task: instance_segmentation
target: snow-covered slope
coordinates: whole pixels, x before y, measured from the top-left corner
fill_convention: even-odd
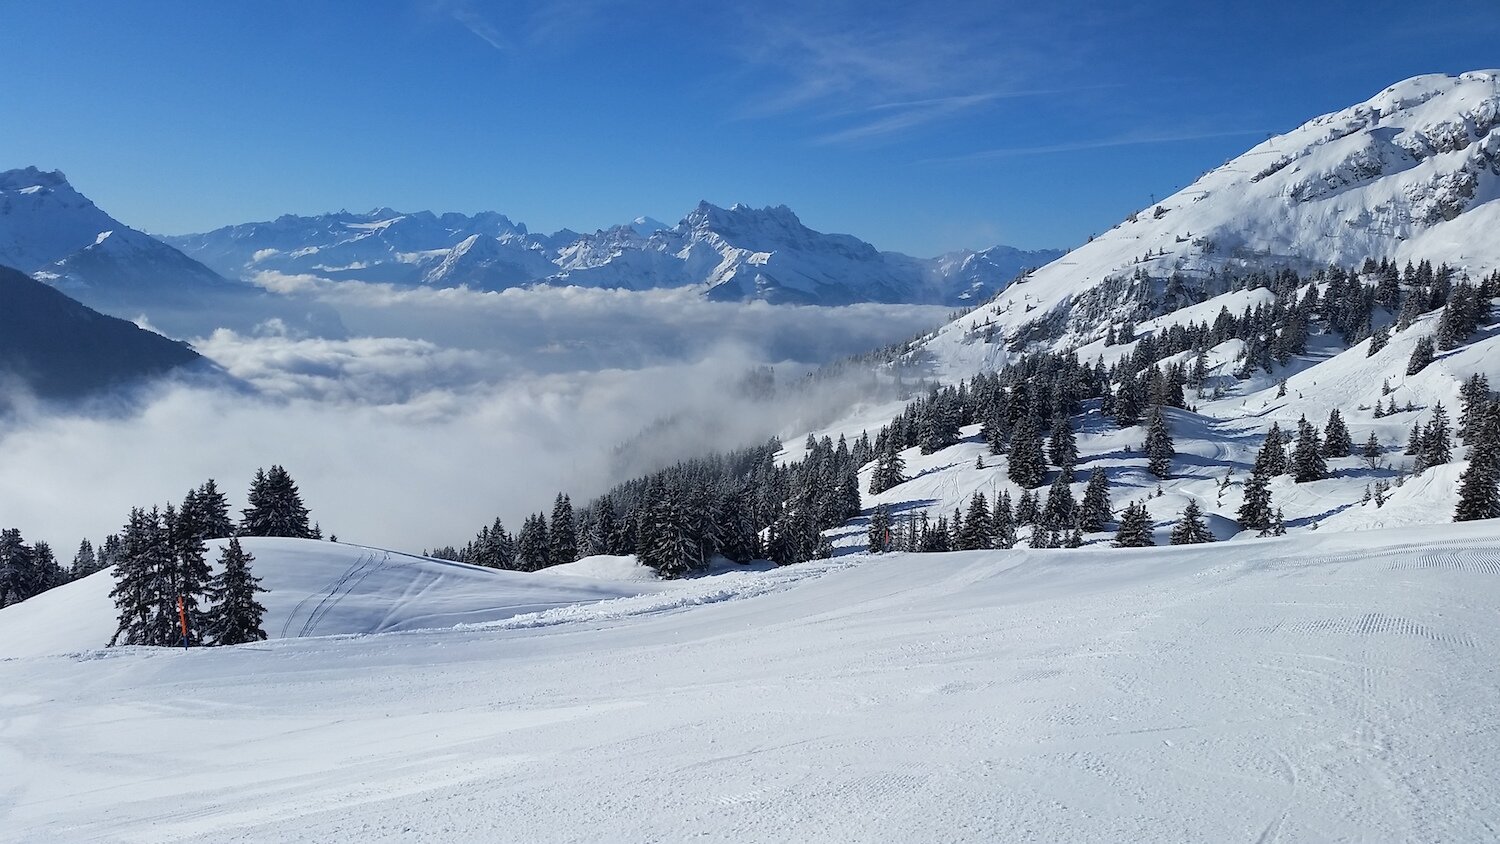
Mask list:
[[[341,213],[232,226],[207,233],[167,239],[228,275],[247,276],[263,271],[310,274],[328,278],[501,289],[528,283],[628,289],[699,287],[711,298],[825,304],[865,301],[963,304],[981,301],[1011,281],[1022,269],[1043,264],[1060,254],[1052,249],[1027,252],[1008,247],[952,254],[929,260],[882,252],[850,235],[820,233],[808,228],[786,206],[758,209],[738,205],[725,209],[703,202],[674,227],[646,217],[584,236],[565,230],[550,236],[537,235],[499,215],[406,214],[382,208],[363,215]]]
[[[228,284],[224,278],[176,249],[115,220],[70,185],[62,173],[28,168],[0,172],[0,265],[11,266],[87,300],[99,295],[115,297],[152,296],[203,287],[221,287]]]
[[[1109,321],[1068,312],[1109,278],[1128,277],[1138,269],[1158,279],[1176,272],[1200,281],[1208,271],[1244,267],[1313,269],[1335,263],[1350,266],[1369,258],[1444,263],[1477,277],[1500,267],[1500,147],[1500,69],[1452,75],[1426,75],[1406,80],[1355,106],[1317,118],[1289,132],[1271,138],[1048,265],[1000,295],[993,304],[947,326],[924,347],[942,375],[953,380],[1002,365],[1013,355],[1011,344],[1038,336],[1030,328],[1050,318],[1061,326],[1040,333],[1054,349],[1103,338]],[[972,327],[989,322],[1003,342],[976,343]],[[1117,322],[1137,303],[1121,300],[1113,317]]]
[[[260,598],[267,610],[264,628],[272,639],[371,633],[441,627],[498,620],[584,603],[654,592],[666,588],[659,582],[638,576],[618,580],[602,579],[582,563],[569,575],[506,572],[349,544],[291,539],[245,538],[242,546],[255,557],[251,569],[269,591]],[[115,582],[107,570],[65,585],[0,611],[0,658],[94,650],[105,646],[113,633],[115,614],[109,592]],[[210,541],[209,560],[216,560],[223,540]]]
[[[1500,531],[1491,523],[1171,549],[991,552],[848,558],[744,576],[693,606],[650,595],[466,628],[347,638],[286,639],[222,650],[122,649],[0,661],[0,780],[6,835],[17,840],[590,841],[1483,841],[1493,839],[1493,794],[1500,790],[1500,614],[1493,599],[1500,574]]]

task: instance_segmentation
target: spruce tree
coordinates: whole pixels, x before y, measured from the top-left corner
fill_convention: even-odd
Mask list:
[[[872,554],[883,553],[889,549],[890,537],[890,516],[888,508],[884,504],[875,506],[870,519],[867,534],[867,551]]]
[[[69,575],[70,579],[75,580],[93,574],[99,570],[98,558],[91,542],[86,538],[81,541],[74,557]]]
[[[1102,531],[1110,516],[1109,487],[1107,476],[1102,468],[1096,466],[1091,472],[1078,512],[1078,528],[1088,533]]]
[[[1284,474],[1288,471],[1288,462],[1285,449],[1287,438],[1285,434],[1279,427],[1279,423],[1273,423],[1272,427],[1268,433],[1257,456],[1257,464],[1264,463],[1267,479]]]
[[[1489,385],[1486,376],[1482,373],[1475,373],[1466,380],[1460,389],[1461,409],[1457,429],[1457,434],[1467,445],[1470,441],[1469,430],[1476,420],[1482,419],[1490,401]]]
[[[243,512],[240,536],[311,538],[312,533],[309,521],[309,512],[303,503],[298,488],[287,471],[281,465],[274,465],[268,470],[257,470],[248,494],[248,505]]]
[[[1172,460],[1175,455],[1174,444],[1159,405],[1152,408],[1145,445],[1150,473],[1159,478],[1170,478]]]
[[[1361,455],[1368,468],[1373,469],[1377,468],[1383,453],[1383,449],[1376,434],[1372,431],[1369,435],[1363,447]]]
[[[1070,422],[1065,416],[1054,420],[1052,433],[1048,445],[1048,456],[1052,463],[1060,469],[1064,475],[1071,475],[1078,461],[1078,451],[1075,434]]]
[[[1295,483],[1303,483],[1321,480],[1327,476],[1327,467],[1320,440],[1316,427],[1307,422],[1304,416],[1299,422],[1299,434],[1292,460],[1292,472]]]
[[[906,480],[904,473],[905,467],[904,460],[900,453],[901,447],[894,436],[886,436],[884,445],[876,459],[875,467],[872,473],[869,492],[873,495],[877,495],[898,485]]]
[[[1057,530],[1066,528],[1074,524],[1076,505],[1066,474],[1059,474],[1050,488],[1040,518],[1040,523],[1048,529]]]
[[[1451,435],[1447,413],[1441,402],[1436,402],[1433,409],[1432,417],[1422,433],[1420,446],[1419,465],[1423,468],[1444,464],[1452,459]]]
[[[1342,417],[1337,408],[1330,410],[1329,417],[1324,429],[1323,442],[1325,456],[1340,458],[1349,456],[1352,448],[1352,443],[1350,435]]]
[[[1039,486],[1045,477],[1046,465],[1043,453],[1041,438],[1034,418],[1028,414],[1022,418],[1014,428],[1009,450],[1007,476],[1019,486],[1028,489]]]
[[[1409,359],[1405,375],[1411,376],[1419,373],[1435,359],[1435,349],[1433,339],[1429,337],[1422,337],[1416,344]]]
[[[1006,550],[1013,548],[1017,541],[1016,523],[1009,493],[1002,491],[996,497],[996,501],[992,512],[991,527],[994,537],[994,548]]]
[[[207,635],[213,645],[236,645],[265,640],[267,635],[263,628],[265,609],[255,596],[266,591],[251,573],[249,564],[254,560],[254,556],[244,551],[237,538],[231,537],[222,549],[219,560],[219,571],[208,585],[207,592],[211,605],[208,615]]]
[[[570,497],[560,492],[555,499],[549,530],[549,542],[548,563],[553,566],[573,562],[579,558],[578,553],[574,515]]]
[[[26,600],[38,592],[41,579],[37,571],[34,549],[26,544],[19,529],[0,530],[0,607]]]
[[[1121,515],[1118,529],[1113,543],[1115,547],[1125,548],[1130,547],[1146,547],[1155,545],[1152,517],[1144,504],[1132,501],[1124,510]]]
[[[1469,466],[1460,477],[1459,498],[1454,517],[1454,521],[1465,521],[1500,518],[1500,420],[1487,413],[1487,418],[1471,420],[1470,427],[1472,445],[1469,450]]]
[[[1271,495],[1269,488],[1270,475],[1263,461],[1258,459],[1245,483],[1243,491],[1243,502],[1237,514],[1237,519],[1242,530],[1265,530],[1272,520]]]
[[[990,508],[987,500],[982,492],[976,492],[972,498],[961,528],[959,550],[978,550],[991,548],[994,540],[992,529]]]
[[[1204,523],[1201,510],[1196,501],[1190,500],[1182,512],[1179,522],[1175,525],[1170,535],[1170,545],[1194,544],[1213,542],[1213,536]]]

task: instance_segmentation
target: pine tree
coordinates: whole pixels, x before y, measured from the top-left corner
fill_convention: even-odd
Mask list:
[[[1320,480],[1327,476],[1327,467],[1320,440],[1316,427],[1307,422],[1304,416],[1299,422],[1299,434],[1292,460],[1292,470],[1293,478],[1296,483],[1304,483]]]
[[[546,567],[550,561],[550,543],[546,518],[542,513],[527,516],[516,538],[517,569],[526,572],[534,572]]]
[[[254,560],[254,556],[244,551],[237,538],[232,537],[223,547],[219,560],[219,571],[208,585],[207,593],[212,605],[209,611],[207,631],[209,640],[215,645],[236,645],[265,640],[267,635],[263,628],[265,609],[255,596],[266,591],[251,573],[249,564]]]
[[[1006,550],[1013,548],[1017,541],[1016,523],[1010,497],[1006,492],[1002,491],[997,495],[991,518],[991,527],[994,537],[994,548]]]
[[[1351,454],[1352,442],[1348,430],[1338,409],[1334,408],[1330,412],[1329,417],[1324,429],[1324,453],[1329,457],[1347,457]]]
[[[1051,530],[1063,529],[1072,525],[1075,518],[1076,503],[1071,491],[1067,474],[1059,474],[1050,488],[1040,518],[1040,524]]]
[[[992,547],[994,540],[992,529],[990,508],[987,500],[982,492],[976,492],[972,498],[961,528],[961,533],[959,546],[960,550],[978,550]]]
[[[1107,476],[1102,468],[1096,466],[1091,472],[1078,512],[1078,526],[1080,530],[1089,533],[1101,531],[1109,520],[1110,514],[1109,487]]]
[[[1417,374],[1435,360],[1435,349],[1433,339],[1429,337],[1422,337],[1416,344],[1409,359],[1406,371],[1408,376]]]
[[[871,515],[867,533],[867,551],[872,554],[883,553],[889,549],[890,537],[890,516],[887,507],[882,504],[875,507]]]
[[[26,600],[39,592],[40,576],[37,570],[34,548],[26,544],[18,528],[0,531],[0,607]]]
[[[577,545],[574,515],[570,497],[559,492],[555,500],[549,530],[549,546],[548,559],[549,565],[557,565],[574,562],[579,558]]]
[[[310,538],[312,533],[308,517],[309,511],[303,504],[297,485],[281,465],[273,465],[269,471],[257,470],[248,495],[248,505],[243,512],[240,534],[244,536]]]
[[[1478,420],[1482,419],[1490,401],[1490,393],[1487,377],[1482,373],[1475,373],[1465,381],[1460,390],[1461,402],[1461,410],[1456,434],[1468,445],[1470,427]]]
[[[1179,522],[1174,527],[1170,535],[1170,544],[1175,545],[1208,543],[1213,541],[1213,536],[1204,523],[1201,510],[1196,501],[1190,500],[1182,512]]]
[[[1272,427],[1268,433],[1257,456],[1257,465],[1263,462],[1267,479],[1284,474],[1288,471],[1288,462],[1285,449],[1286,435],[1281,430],[1278,423],[1273,423]]]
[[[1373,469],[1377,468],[1383,453],[1383,449],[1376,434],[1372,431],[1369,435],[1363,447],[1361,455],[1368,468]]]
[[[1175,455],[1174,444],[1159,405],[1152,408],[1145,446],[1150,472],[1158,478],[1170,478],[1172,460]]]
[[[1046,468],[1040,435],[1034,418],[1030,414],[1022,417],[1014,429],[1009,449],[1008,466],[1008,477],[1019,486],[1029,489],[1039,486],[1045,476]]]
[[[1152,519],[1145,505],[1139,502],[1130,502],[1121,514],[1119,526],[1113,543],[1115,547],[1125,548],[1130,547],[1146,547],[1155,545]]]
[[[1452,459],[1451,437],[1447,413],[1441,402],[1435,402],[1432,417],[1421,436],[1419,466],[1425,468],[1447,463]]]
[[[1500,422],[1491,411],[1484,419],[1476,418],[1470,422],[1472,445],[1469,451],[1469,466],[1460,477],[1459,498],[1454,517],[1454,521],[1465,521],[1500,518]]]
[[[86,538],[81,541],[78,549],[75,553],[68,579],[74,580],[88,576],[100,570],[99,562],[93,544]]]
[[[195,518],[201,526],[202,538],[207,539],[224,538],[234,535],[234,526],[229,514],[229,508],[226,497],[218,488],[214,479],[209,479],[195,491]],[[184,506],[186,510],[187,503],[185,498]]]
[[[876,459],[875,467],[872,473],[869,492],[873,495],[877,495],[906,481],[904,474],[905,466],[900,445],[894,436],[886,436],[885,442]]]
[[[1054,421],[1052,433],[1048,445],[1048,456],[1054,466],[1059,467],[1064,475],[1071,475],[1078,461],[1078,451],[1075,434],[1070,422],[1065,416]]]
[[[1263,461],[1258,459],[1244,486],[1243,495],[1243,502],[1237,514],[1237,519],[1242,530],[1265,530],[1271,522],[1272,516],[1269,483],[1270,477]]]

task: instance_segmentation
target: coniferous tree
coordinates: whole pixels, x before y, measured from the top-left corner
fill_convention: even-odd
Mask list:
[[[1407,456],[1417,456],[1421,454],[1423,445],[1422,432],[1418,422],[1414,420],[1407,444],[1404,454]]]
[[[1267,479],[1284,474],[1288,471],[1288,462],[1285,447],[1287,440],[1286,434],[1279,429],[1279,424],[1274,422],[1264,441],[1262,448],[1257,456],[1257,465],[1263,461]]]
[[[1352,444],[1350,434],[1338,409],[1334,408],[1330,411],[1329,418],[1324,429],[1323,439],[1324,453],[1329,457],[1347,457],[1351,454]]]
[[[1469,466],[1460,477],[1459,498],[1454,517],[1454,521],[1465,521],[1500,518],[1500,421],[1492,411],[1483,418],[1477,417],[1470,422],[1472,445],[1469,450]]]
[[[876,460],[876,464],[871,476],[870,491],[871,495],[877,495],[898,485],[906,480],[904,473],[905,467],[904,460],[900,453],[901,447],[894,436],[888,436]]]
[[[1422,433],[1420,446],[1419,465],[1423,469],[1449,462],[1452,458],[1451,437],[1447,413],[1441,402],[1435,402],[1432,417]]]
[[[1017,541],[1016,525],[1010,497],[1006,492],[1002,491],[997,495],[991,518],[991,527],[994,537],[994,548],[1006,550],[1013,548]]]
[[[1016,501],[1015,514],[1016,525],[1031,525],[1036,523],[1040,514],[1039,496],[1033,490],[1024,490]]]
[[[191,494],[194,501],[194,518],[200,526],[202,538],[206,540],[232,536],[235,531],[234,526],[229,514],[229,508],[226,496],[218,489],[214,479],[209,479]],[[184,509],[188,508],[187,500],[184,499]]]
[[[889,511],[884,504],[875,506],[870,519],[867,534],[867,551],[872,554],[883,553],[889,549],[891,525]]]
[[[534,572],[546,567],[550,561],[550,543],[546,519],[543,514],[537,513],[526,517],[516,539],[516,566],[519,571]]]
[[[1296,483],[1303,483],[1320,480],[1327,476],[1327,468],[1322,446],[1317,429],[1303,418],[1299,422],[1299,434],[1292,460],[1292,470],[1293,478]]]
[[[1076,516],[1076,504],[1066,474],[1059,474],[1050,488],[1039,519],[1041,524],[1051,530],[1065,529],[1073,524]]]
[[[69,575],[70,579],[75,580],[93,574],[100,569],[98,558],[91,542],[86,538],[81,541],[78,549],[75,553]]]
[[[1406,371],[1408,376],[1417,374],[1421,371],[1435,359],[1435,349],[1433,339],[1429,337],[1422,337],[1417,342],[1409,359]]]
[[[1244,486],[1243,495],[1243,502],[1237,514],[1237,519],[1242,530],[1265,530],[1272,520],[1271,497],[1269,487],[1270,475],[1264,461],[1258,458]]]
[[[1065,416],[1054,421],[1051,437],[1048,443],[1048,456],[1052,463],[1060,469],[1064,475],[1071,475],[1078,462],[1078,451],[1075,434],[1070,422]]]
[[[1152,409],[1145,445],[1150,473],[1159,478],[1170,478],[1172,460],[1175,455],[1174,444],[1159,405]]]
[[[1469,441],[1468,430],[1476,419],[1481,419],[1488,407],[1490,399],[1489,383],[1484,373],[1473,373],[1460,388],[1461,409],[1457,427],[1457,435],[1468,445]]]
[[[268,470],[257,470],[248,494],[248,505],[243,512],[240,534],[244,536],[310,538],[312,533],[308,517],[309,512],[303,503],[298,488],[287,471],[279,465],[274,465]]]
[[[1045,476],[1046,468],[1040,435],[1034,418],[1028,415],[1023,417],[1015,427],[1012,436],[1009,450],[1007,474],[1010,479],[1021,487],[1029,489],[1040,485]]]
[[[1372,431],[1369,435],[1363,447],[1361,455],[1368,468],[1373,469],[1377,468],[1383,453],[1383,449],[1376,434]]]
[[[976,492],[971,500],[960,530],[961,534],[959,546],[960,550],[976,550],[992,548],[994,541],[993,528],[989,503],[982,492]]]
[[[1193,544],[1212,542],[1214,538],[1204,523],[1201,510],[1196,501],[1190,500],[1182,512],[1179,522],[1175,525],[1170,535],[1170,544],[1174,545]]]
[[[1133,500],[1124,510],[1121,515],[1118,529],[1113,543],[1115,547],[1146,547],[1155,545],[1152,519],[1145,505]]]
[[[235,645],[265,640],[267,635],[263,628],[265,609],[255,596],[266,591],[251,573],[249,564],[254,560],[254,556],[244,551],[236,537],[231,537],[222,549],[219,560],[219,571],[208,585],[207,594],[211,603],[207,618],[207,632],[209,640],[215,645]]]
[[[574,562],[578,559],[578,553],[574,515],[570,497],[560,492],[555,500],[549,530],[549,546],[548,559],[549,565],[557,565]]]
[[[41,591],[39,587],[42,579],[37,569],[34,548],[26,544],[18,528],[0,530],[0,607],[26,600]]]
[[[1098,466],[1091,471],[1078,513],[1078,526],[1081,531],[1092,533],[1103,530],[1110,517],[1109,486],[1106,473]]]

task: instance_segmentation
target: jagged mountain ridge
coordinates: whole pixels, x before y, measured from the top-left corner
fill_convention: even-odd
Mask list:
[[[953,380],[1000,367],[1024,349],[1077,347],[1103,338],[1110,323],[1155,316],[1173,309],[1160,295],[1173,275],[1195,300],[1223,291],[1204,287],[1211,275],[1234,269],[1313,269],[1335,263],[1348,267],[1369,257],[1444,263],[1476,277],[1500,267],[1500,142],[1500,69],[1456,75],[1425,75],[1399,82],[1363,103],[1316,118],[1287,133],[1271,137],[1169,197],[1129,217],[1109,231],[1036,271],[983,307],[941,328],[919,351],[941,378]],[[1129,279],[1138,275],[1156,280],[1130,290]]]
[[[116,220],[76,190],[59,170],[49,172],[29,167],[0,173],[0,265],[9,266],[85,298],[167,292],[230,286],[229,281],[180,251]]]
[[[262,271],[309,274],[324,278],[499,289],[530,284],[572,285],[630,289],[697,287],[712,299],[831,304],[865,301],[960,304],[983,300],[1010,282],[1023,268],[1037,266],[1061,254],[1054,250],[1025,251],[1003,246],[982,252],[965,251],[927,260],[881,251],[854,236],[814,232],[784,206],[756,209],[738,204],[726,209],[703,202],[673,227],[645,217],[584,236],[568,230],[542,236],[499,214],[403,214],[382,207],[365,214],[336,213],[310,217],[284,216],[268,223],[250,223],[166,239],[227,275],[246,277]]]

